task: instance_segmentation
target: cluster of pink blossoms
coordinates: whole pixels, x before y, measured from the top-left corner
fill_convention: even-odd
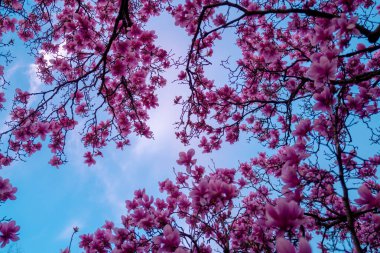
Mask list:
[[[166,193],[166,199],[154,198],[146,194],[144,190],[136,190],[134,200],[126,200],[127,215],[122,217],[122,227],[115,227],[112,222],[106,222],[104,226],[93,234],[82,235],[80,246],[87,252],[195,252],[211,252],[218,249],[223,251],[240,252],[273,250],[277,247],[279,253],[295,252],[295,248],[285,237],[293,239],[300,238],[299,252],[306,253],[312,252],[305,236],[310,239],[309,233],[305,234],[301,227],[312,226],[313,221],[304,216],[304,211],[295,200],[288,201],[283,198],[270,199],[268,189],[265,185],[258,186],[258,191],[248,191],[255,183],[253,179],[241,169],[217,169],[212,173],[206,174],[204,167],[197,165],[193,158],[194,150],[190,150],[186,153],[180,153],[180,159],[176,162],[185,167],[187,172],[177,172],[176,183],[168,179],[160,183],[160,191]],[[185,156],[188,161],[194,161],[189,165],[183,162]]]
[[[127,214],[121,217],[122,227],[117,227],[111,222],[107,221],[104,226],[93,234],[82,235],[80,246],[87,252],[212,252],[216,250],[227,252],[271,252],[275,251],[281,253],[312,253],[309,240],[317,233],[325,219],[332,219],[336,230],[344,224],[343,220],[339,222],[333,218],[339,218],[332,212],[328,218],[323,218],[319,210],[314,210],[310,203],[303,208],[300,206],[308,202],[303,186],[294,192],[290,189],[298,186],[284,186],[283,197],[272,198],[270,191],[270,185],[263,179],[268,175],[258,175],[251,169],[261,161],[267,163],[265,156],[254,160],[250,163],[244,163],[237,169],[217,169],[213,172],[207,174],[204,167],[196,164],[196,159],[193,158],[195,151],[191,149],[187,152],[181,152],[177,163],[185,168],[185,172],[177,172],[175,182],[168,179],[159,183],[160,191],[167,195],[163,198],[155,198],[146,194],[145,190],[136,190],[134,199],[126,201]],[[379,192],[375,197],[370,191],[368,187],[364,185],[358,190],[360,198],[355,200],[359,207],[354,209],[356,213],[370,214],[369,209],[379,208]],[[369,231],[377,234],[380,227],[380,215],[369,216],[365,215],[362,219],[357,221]],[[280,159],[288,159],[294,163],[300,163],[303,158],[292,158],[288,156]],[[334,199],[334,209],[343,203],[338,199]],[[299,181],[299,185],[311,179],[304,176]],[[372,236],[375,248],[378,240]],[[325,189],[319,194],[326,194],[329,189]],[[322,244],[318,245],[326,252]],[[345,216],[344,211],[340,217]],[[189,163],[184,161],[194,161]]]

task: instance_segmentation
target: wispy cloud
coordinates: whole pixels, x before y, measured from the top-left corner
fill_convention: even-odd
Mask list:
[[[12,65],[9,69],[6,70],[5,74],[5,78],[8,80],[13,78],[15,74],[19,69],[23,67],[23,64],[19,62],[16,62],[16,63]]]
[[[179,142],[175,137],[175,128],[174,124],[179,118],[181,112],[179,107],[173,105],[173,101],[175,96],[180,92],[178,88],[171,85],[162,89],[158,91],[159,104],[160,104],[158,108],[154,110],[150,111],[150,118],[148,123],[154,135],[154,139],[137,138],[135,143],[133,145],[133,149],[132,151],[135,156],[144,156],[148,154],[150,155],[164,152],[172,152],[179,149],[182,146]]]
[[[42,87],[42,83],[37,73],[38,73],[38,66],[35,64],[30,64],[28,70],[29,84],[30,82],[29,91],[27,92],[31,93],[35,93],[40,91]]]

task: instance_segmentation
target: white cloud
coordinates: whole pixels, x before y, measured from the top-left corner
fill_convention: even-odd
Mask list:
[[[5,76],[6,79],[8,80],[12,78],[16,72],[18,70],[22,67],[24,66],[20,63],[18,62],[14,64],[8,69],[6,69]]]
[[[29,91],[27,92],[31,93],[35,93],[40,91],[41,89],[42,83],[40,79],[37,74],[38,70],[38,68],[36,64],[30,64],[28,70],[29,83],[30,83]]]
[[[101,195],[101,201],[106,203],[106,205],[111,211],[115,218],[119,219],[122,213],[124,213],[124,201],[125,196],[123,196],[124,191],[126,187],[125,183],[127,175],[122,173],[121,168],[106,167],[101,163],[93,168],[96,170],[95,174],[101,184],[101,188],[103,189],[103,193]],[[106,218],[112,218],[111,216]]]
[[[175,137],[175,128],[174,123],[179,120],[180,114],[180,108],[177,106],[173,105],[174,96],[179,94],[178,88],[174,87],[170,85],[158,91],[159,107],[150,111],[150,118],[147,124],[149,125],[154,135],[154,139],[136,138],[136,142],[131,144],[134,146],[132,151],[135,156],[146,156],[147,154],[151,155],[164,152],[172,152],[173,150],[177,150],[182,146],[179,141]]]

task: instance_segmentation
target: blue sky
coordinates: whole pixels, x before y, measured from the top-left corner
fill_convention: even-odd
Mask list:
[[[187,87],[170,83],[176,78],[177,70],[171,70],[166,73],[168,85],[159,91],[159,108],[151,113],[150,125],[154,133],[155,140],[133,138],[132,145],[122,151],[116,150],[112,144],[104,150],[104,159],[98,159],[95,166],[88,167],[82,162],[84,150],[77,133],[71,133],[67,142],[66,151],[69,162],[57,169],[49,165],[50,153],[46,147],[25,162],[17,162],[1,171],[1,176],[11,179],[12,184],[18,188],[17,200],[8,202],[1,207],[1,216],[5,215],[14,219],[21,228],[19,241],[10,245],[0,251],[25,253],[42,252],[57,252],[68,245],[73,226],[79,226],[80,234],[92,232],[103,224],[105,220],[120,221],[120,216],[125,212],[124,201],[132,198],[134,190],[145,187],[149,195],[159,196],[158,181],[173,177],[173,167],[179,169],[175,162],[178,157],[178,152],[190,149],[175,139],[173,123],[179,118],[180,108],[173,105],[174,95],[186,95]],[[234,146],[226,145],[220,150],[211,154],[202,154],[197,148],[196,159],[205,166],[228,167],[236,167],[239,161],[245,161],[258,152],[258,145],[243,140]],[[17,86],[26,89],[39,89],[40,84],[34,72],[33,60],[22,45],[17,45],[12,52],[17,58],[6,68],[11,85],[8,90],[11,94]],[[178,55],[184,55],[190,42],[182,29],[175,27],[170,17],[162,16],[153,20],[149,27],[157,30],[159,43],[166,49],[171,49]],[[223,59],[232,54],[236,56],[238,52],[229,39],[219,44],[216,50],[217,60]],[[226,77],[220,67],[210,69],[210,76],[223,84]],[[72,253],[82,252],[77,246],[79,241],[77,236],[73,244]],[[1,115],[4,121],[6,116],[3,111]],[[196,143],[190,146],[196,148]]]

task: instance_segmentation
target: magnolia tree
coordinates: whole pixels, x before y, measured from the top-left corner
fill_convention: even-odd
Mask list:
[[[178,83],[186,84],[190,91],[187,97],[176,97],[174,103],[183,107],[176,135],[185,145],[195,138],[205,153],[221,148],[222,141],[232,144],[247,136],[263,146],[264,153],[253,154],[249,161],[241,162],[237,168],[215,168],[211,171],[196,162],[194,149],[180,153],[177,162],[183,168],[176,171],[176,181],[166,180],[158,185],[167,198],[155,198],[147,195],[144,190],[136,190],[134,199],[126,201],[126,213],[122,218],[122,226],[118,227],[109,221],[94,233],[80,236],[80,247],[87,252],[250,252],[309,253],[314,246],[323,252],[337,251],[350,252],[380,252],[380,186],[378,179],[380,132],[379,120],[380,74],[380,3],[369,0],[252,1],[248,0],[225,1],[211,0],[163,1],[153,0],[96,0],[39,0],[29,3],[17,0],[0,1],[0,37],[2,50],[13,43],[6,38],[15,33],[25,41],[35,58],[39,76],[45,85],[41,91],[32,93],[16,89],[7,129],[0,134],[2,144],[0,158],[1,166],[8,166],[16,159],[23,159],[40,150],[45,139],[52,154],[50,164],[57,167],[67,160],[64,152],[67,132],[79,128],[86,151],[83,155],[85,164],[92,165],[97,157],[102,155],[102,148],[111,143],[120,149],[129,144],[130,135],[153,137],[147,123],[149,110],[158,106],[156,91],[167,83],[162,74],[168,67],[179,67]],[[187,55],[179,60],[155,43],[156,33],[145,28],[148,21],[164,12],[171,13],[176,25],[186,30],[189,40]],[[207,71],[212,62],[216,42],[222,39],[226,31],[233,31],[237,37],[230,45],[240,49],[241,54],[236,62],[223,61],[228,81],[225,85],[209,79]],[[16,222],[4,218],[0,222],[0,247],[18,239]],[[0,178],[0,201],[13,200],[16,190],[7,179]],[[11,53],[0,53],[4,63],[10,60]],[[3,86],[7,83],[2,65],[0,73]],[[5,102],[4,93],[0,93],[0,101]],[[77,128],[79,119],[85,123]]]

